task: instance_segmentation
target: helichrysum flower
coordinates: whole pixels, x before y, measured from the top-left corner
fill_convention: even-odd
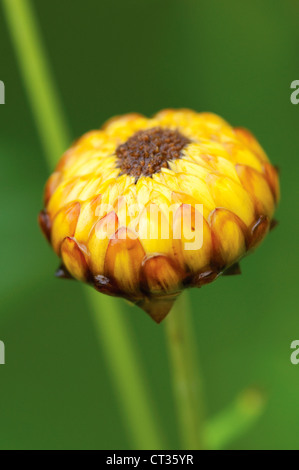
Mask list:
[[[39,218],[41,227],[63,264],[59,273],[91,284],[99,291],[110,295],[123,297],[142,307],[157,323],[165,317],[179,293],[186,287],[201,286],[212,281],[223,273],[235,273],[238,269],[238,261],[261,242],[273,223],[273,214],[279,198],[279,183],[277,171],[271,164],[262,148],[250,132],[241,128],[234,128],[217,115],[186,110],[163,110],[150,119],[138,114],[129,114],[111,119],[99,130],[86,133],[64,154],[45,186],[45,207]]]

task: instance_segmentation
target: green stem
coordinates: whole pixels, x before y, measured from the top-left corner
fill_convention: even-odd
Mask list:
[[[185,292],[177,301],[173,309],[165,320],[166,331],[168,343],[169,353],[172,365],[173,385],[177,410],[177,414],[181,436],[182,449],[200,449],[204,448],[203,436],[201,430],[203,426],[203,413],[201,384],[199,380],[200,376],[194,339],[192,334],[191,315],[191,311],[187,295]]]
[[[69,129],[65,119],[61,104],[54,86],[54,81],[48,64],[47,57],[42,45],[40,33],[36,19],[33,10],[29,1],[25,0],[2,0],[4,10],[24,82],[33,112],[40,137],[48,163],[51,168],[57,163],[57,159],[65,150],[71,141]]]
[[[112,299],[106,295],[101,295],[101,304],[99,308],[99,293],[93,290],[88,289],[87,293],[89,301],[93,307],[91,310],[99,340],[106,353],[106,359],[111,370],[115,388],[122,408],[127,425],[128,425],[135,443],[138,449],[160,449],[164,448],[160,431],[157,427],[157,420],[153,408],[153,404],[149,392],[150,388],[146,386],[147,382],[144,376],[144,370],[139,360],[139,357],[133,346],[134,342],[123,312],[118,311],[117,306],[119,299]]]
[[[89,290],[87,294],[100,343],[104,349],[113,379],[116,386],[117,394],[121,401],[123,413],[130,431],[131,436],[134,440],[134,446],[140,449],[152,448],[159,449],[163,446],[161,435],[157,426],[157,422],[152,411],[152,406],[142,373],[142,368],[139,362],[139,351],[136,350],[128,328],[127,322],[119,308],[116,300]],[[27,92],[50,169],[54,167],[58,158],[67,147],[70,141],[70,136],[61,105],[57,95],[53,80],[43,47],[40,33],[33,9],[29,0],[2,0],[7,20]]]
[[[207,446],[209,449],[220,450],[227,448],[234,441],[251,429],[263,413],[266,405],[266,397],[262,391],[255,387],[253,387],[243,390],[230,405],[213,417],[209,419],[205,426],[205,433]]]

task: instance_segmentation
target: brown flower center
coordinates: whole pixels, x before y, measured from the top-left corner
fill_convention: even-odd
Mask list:
[[[191,142],[188,138],[182,135],[179,131],[155,127],[155,128],[139,131],[132,136],[124,143],[117,148],[116,153],[121,174],[127,174],[131,176],[135,176],[137,181],[140,176],[151,176],[162,168],[168,168],[168,161],[180,158],[182,149]]]

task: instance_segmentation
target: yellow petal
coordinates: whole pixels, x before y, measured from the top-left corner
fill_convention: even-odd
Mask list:
[[[263,163],[253,151],[245,145],[237,141],[232,141],[225,143],[225,146],[228,151],[228,159],[234,164],[243,164],[252,167],[258,171],[262,171],[263,167]]]
[[[263,175],[254,169],[247,166],[236,164],[236,169],[243,187],[249,192],[254,202],[255,206],[256,213],[259,215],[266,215],[270,217],[272,216],[274,211],[275,205],[273,196],[270,188],[267,181]]]
[[[131,113],[121,116],[117,116],[111,119],[104,124],[104,128],[106,132],[110,138],[115,138],[121,143],[125,141],[130,137],[136,132],[143,129],[147,128],[148,124],[148,120],[140,114],[136,113]]]
[[[115,233],[118,228],[118,220],[117,216],[114,211],[112,211],[98,221],[92,229],[90,235],[87,245],[89,255],[88,262],[91,270],[94,275],[104,275],[104,267],[106,252],[111,236],[115,234]]]
[[[141,278],[143,289],[150,294],[167,294],[177,292],[179,292],[181,288],[181,284],[184,277],[184,273],[177,264],[167,256],[163,255],[154,255],[146,258],[142,263]]]
[[[187,109],[165,109],[155,114],[154,118],[158,125],[173,128],[182,128],[188,126],[192,121],[196,114],[193,110]]]
[[[238,140],[244,144],[263,162],[268,162],[268,158],[266,154],[258,142],[250,131],[244,128],[239,127],[234,129],[235,134]]]
[[[183,158],[180,159],[172,161],[169,162],[169,165],[172,170],[177,173],[183,173],[196,176],[204,180],[210,174],[209,170],[193,162],[191,162]]]
[[[200,212],[191,205],[183,204],[178,208],[174,218],[174,238],[178,238],[180,241],[180,249],[177,255],[178,262],[183,261],[189,271],[193,273],[203,270],[210,264],[212,253],[212,241],[210,228],[207,222]]]
[[[82,250],[74,239],[66,236],[61,246],[61,254],[63,262],[69,273],[75,278],[81,281],[87,281],[89,272],[85,257]]]
[[[52,245],[56,253],[60,256],[60,249],[62,241],[67,237],[73,237],[75,232],[80,212],[80,207],[81,207],[79,202],[72,202],[61,209],[56,215],[52,223],[51,240]]]
[[[234,214],[229,210],[217,208],[210,214],[209,221],[212,229],[214,252],[214,259],[217,265],[221,267],[229,266],[245,254],[246,248],[245,237],[246,227],[242,221]]]
[[[77,200],[79,195],[88,182],[88,178],[86,177],[75,178],[72,180],[68,180],[58,185],[58,186],[52,195],[47,206],[47,210],[51,218],[53,219],[55,215],[59,210],[67,205],[67,204]]]
[[[215,208],[215,204],[208,186],[207,185],[204,180],[196,176],[190,175],[179,174],[178,179],[180,184],[181,192],[182,192],[193,197],[198,204],[203,204],[209,212]]]
[[[49,178],[46,184],[44,194],[44,203],[46,207],[52,195],[60,183],[62,178],[62,176],[61,172],[55,171]]]
[[[110,239],[105,258],[105,277],[114,281],[121,291],[125,292],[127,296],[137,294],[140,290],[140,269],[145,253],[139,240],[134,233],[124,227],[120,227],[113,238]]]
[[[158,253],[172,253],[172,236],[170,223],[167,210],[164,212],[162,207],[154,203],[150,203],[145,207],[140,215],[136,229],[145,252],[148,255]]]
[[[207,182],[210,188],[216,207],[221,207],[229,210],[237,215],[246,225],[250,225],[254,219],[254,207],[251,198],[245,189],[239,184],[227,177],[214,175],[210,174],[207,178]]]
[[[89,237],[90,232],[92,228],[98,219],[97,213],[97,209],[101,203],[101,194],[88,201],[81,204],[81,211],[78,220],[75,233],[75,237],[78,242],[86,243]]]

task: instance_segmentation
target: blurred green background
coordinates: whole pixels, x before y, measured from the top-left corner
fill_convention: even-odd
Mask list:
[[[290,363],[290,342],[299,338],[299,324],[297,294],[298,246],[298,141],[299,107],[290,103],[290,83],[299,78],[299,4],[296,0],[252,2],[183,0],[50,0],[34,0],[34,4],[53,71],[74,138],[93,128],[98,128],[109,116],[134,111],[150,115],[163,107],[189,107],[199,111],[214,111],[235,125],[247,126],[257,136],[273,162],[281,168],[282,200],[277,214],[280,224],[257,252],[242,263],[243,276],[222,278],[208,287],[191,292],[195,329],[204,381],[207,415],[212,416],[230,403],[240,391],[250,385],[260,386],[268,395],[268,404],[262,417],[250,431],[231,444],[232,449],[299,449],[299,367]],[[58,263],[37,227],[37,215],[42,206],[42,192],[48,171],[2,11],[0,15],[0,78],[6,85],[6,104],[0,106],[1,206],[0,338],[6,345],[6,366],[0,366],[0,449],[73,449],[78,448],[125,449],[131,446],[102,350],[99,346],[82,289],[78,283],[56,280],[53,275]],[[158,326],[140,310],[122,303],[137,343],[169,448],[178,447],[178,439],[163,324]]]

